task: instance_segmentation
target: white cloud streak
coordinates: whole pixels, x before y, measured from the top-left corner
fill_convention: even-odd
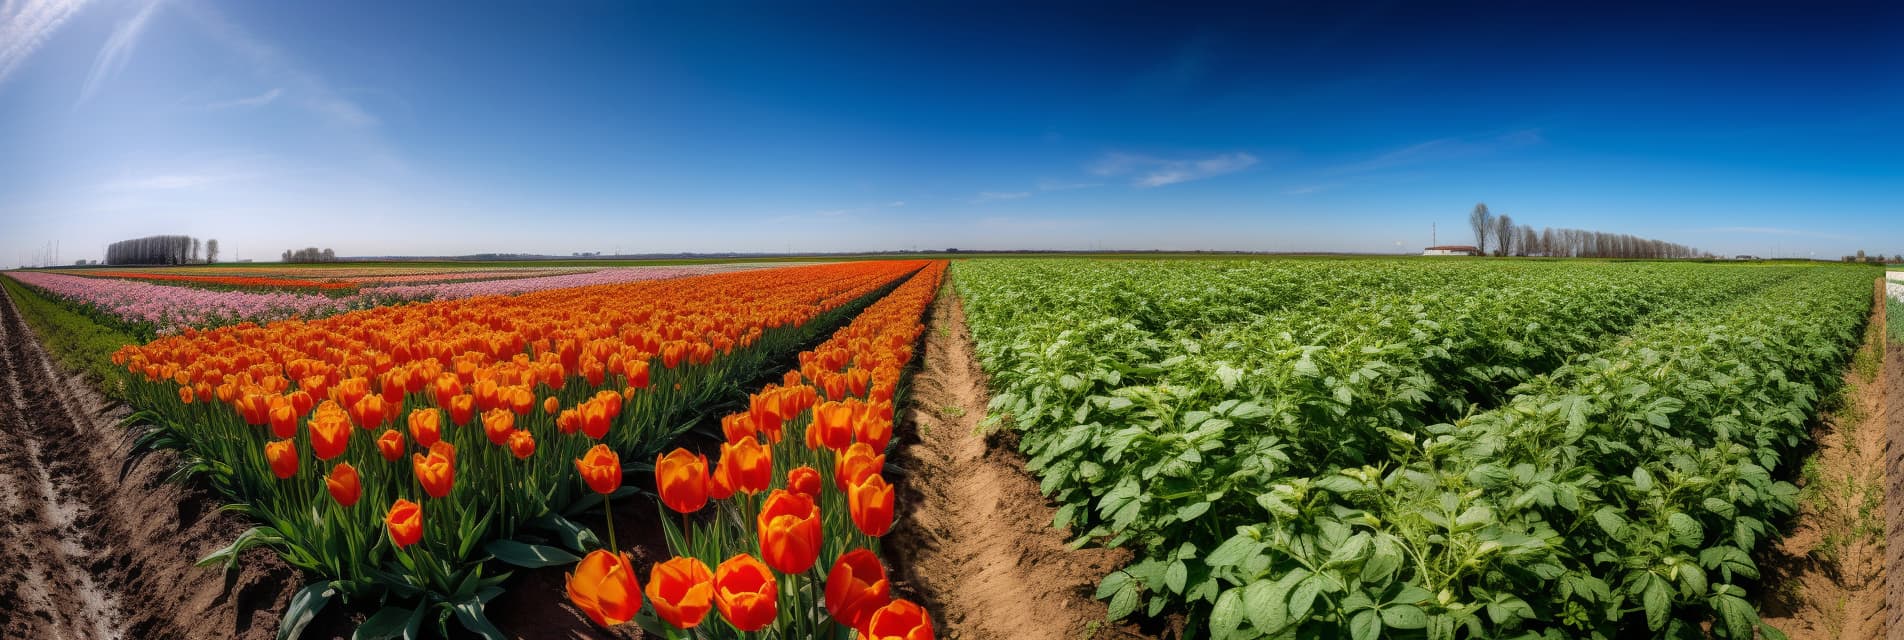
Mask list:
[[[253,108],[267,105],[277,100],[285,91],[281,88],[273,88],[263,93],[255,96],[208,103],[205,108],[213,110],[236,108]]]
[[[1009,192],[985,191],[978,194],[971,202],[974,204],[983,204],[993,202],[1026,198],[1031,195],[1029,192]]]
[[[105,81],[109,80],[123,68],[144,32],[148,23],[160,5],[160,0],[147,0],[133,16],[119,23],[97,55],[82,88],[78,103],[83,104],[94,96]]]
[[[1241,171],[1259,162],[1253,154],[1242,152],[1227,153],[1203,158],[1185,159],[1174,159],[1138,154],[1114,152],[1105,154],[1091,169],[1093,173],[1103,176],[1130,177],[1132,185],[1141,188],[1151,188],[1210,178]]]
[[[85,0],[6,0],[0,7],[0,84],[8,78],[73,15],[86,4]]]

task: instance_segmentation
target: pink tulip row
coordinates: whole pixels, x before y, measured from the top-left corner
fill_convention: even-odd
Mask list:
[[[313,318],[359,308],[419,300],[452,299],[491,295],[509,295],[542,290],[693,276],[747,267],[740,265],[698,265],[673,267],[619,267],[590,272],[500,280],[377,287],[347,296],[330,296],[308,293],[214,290],[119,279],[93,278],[34,271],[11,272],[9,277],[61,298],[82,303],[126,322],[151,325],[159,333],[170,333],[185,327],[203,328],[246,321],[265,322],[295,317]]]

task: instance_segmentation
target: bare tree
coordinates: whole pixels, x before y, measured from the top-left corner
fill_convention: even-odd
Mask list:
[[[205,260],[208,264],[216,263],[219,252],[219,244],[217,239],[208,239],[205,242],[206,255]]]
[[[1471,212],[1469,218],[1469,222],[1475,236],[1476,247],[1482,255],[1486,255],[1488,244],[1488,239],[1493,232],[1494,218],[1485,203],[1477,203]]]
[[[1515,226],[1510,216],[1503,214],[1496,217],[1492,235],[1495,239],[1497,248],[1495,255],[1500,256],[1506,256],[1510,255],[1516,239]]]

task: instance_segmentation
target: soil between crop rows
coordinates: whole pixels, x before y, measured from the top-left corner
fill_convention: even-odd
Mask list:
[[[205,490],[163,482],[176,460],[170,453],[150,454],[127,465],[132,436],[117,423],[126,410],[105,400],[85,380],[57,370],[8,297],[0,307],[0,437],[0,522],[7,543],[0,550],[0,637],[89,639],[128,638],[270,638],[276,632],[278,613],[299,584],[296,573],[266,551],[248,552],[232,572],[194,567],[195,560],[227,544],[247,526],[239,517],[218,512],[217,504]]]

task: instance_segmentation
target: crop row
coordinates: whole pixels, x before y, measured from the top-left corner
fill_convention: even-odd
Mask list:
[[[323,319],[195,330],[120,351],[114,360],[130,371],[129,396],[154,426],[143,442],[181,450],[187,472],[199,474],[261,524],[206,561],[231,561],[247,547],[266,546],[321,579],[296,596],[283,625],[293,633],[332,598],[386,607],[366,622],[368,638],[412,632],[429,616],[444,628],[451,617],[473,632],[496,635],[481,611],[507,575],[488,562],[547,567],[576,559],[554,548],[516,541],[541,536],[582,552],[601,542],[568,518],[635,491],[619,487],[623,467],[601,461],[652,457],[693,423],[692,418],[778,357],[872,300],[925,263],[881,262],[758,271],[369,309]]]
[[[1672,326],[1740,298],[1762,295],[1786,279],[1824,272],[1675,265],[1421,265],[1343,276],[1332,263],[1255,266],[1265,283],[1232,299],[1199,280],[1200,270],[1237,271],[1229,265],[1181,264],[1135,269],[1121,265],[1066,266],[1060,274],[1047,263],[960,264],[956,275],[994,392],[994,417],[1021,431],[1032,469],[1061,505],[1057,524],[1080,526],[1080,542],[1132,546],[1140,559],[1102,585],[1116,617],[1147,606],[1153,616],[1176,605],[1228,634],[1235,602],[1244,593],[1228,557],[1208,559],[1240,532],[1265,526],[1266,510],[1298,502],[1293,520],[1319,521],[1303,498],[1288,496],[1290,478],[1321,478],[1347,489],[1345,468],[1376,477],[1418,457],[1417,441],[1472,413],[1510,404],[1511,389],[1575,358],[1617,345],[1633,326]],[[1122,309],[1162,306],[1189,309],[1188,320],[1139,322],[1119,316]],[[1359,637],[1383,627],[1347,614],[1333,628]],[[1302,592],[1295,623],[1306,619],[1322,584],[1320,579]],[[1261,632],[1319,632],[1294,623]],[[1411,613],[1398,613],[1398,629],[1418,628]],[[1303,290],[1283,283],[1305,280],[1316,288]],[[1109,306],[1091,299],[1101,294],[1118,300]]]

